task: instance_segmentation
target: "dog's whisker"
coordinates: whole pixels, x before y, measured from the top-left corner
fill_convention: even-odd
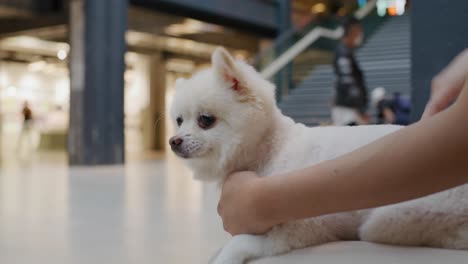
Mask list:
[[[153,128],[155,129],[159,123],[161,121],[165,118],[167,113],[165,112],[167,111],[163,111],[159,113],[156,119],[153,124]]]

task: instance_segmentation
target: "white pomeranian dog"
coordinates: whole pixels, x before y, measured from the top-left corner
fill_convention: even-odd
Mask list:
[[[171,111],[171,117],[177,127],[176,133],[169,142],[173,151],[187,162],[197,180],[223,182],[227,175],[236,171],[253,171],[262,176],[275,175],[309,166],[342,155],[396,130],[399,126],[318,127],[312,128],[296,123],[290,118],[283,115],[276,105],[274,95],[275,87],[259,75],[252,67],[241,61],[236,61],[224,48],[219,48],[212,54],[212,67],[196,74],[189,79],[179,79],[176,83],[176,90]],[[411,246],[425,246],[456,249],[468,249],[468,184],[450,190],[412,201],[374,209],[326,215],[279,225],[264,235],[239,235],[232,238],[211,262],[215,264],[241,264],[251,259],[286,253],[292,250],[339,240],[360,240],[381,243]]]

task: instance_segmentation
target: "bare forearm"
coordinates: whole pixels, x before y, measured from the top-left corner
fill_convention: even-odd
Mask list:
[[[324,214],[374,207],[403,201],[423,196],[468,182],[468,130],[464,113],[467,113],[468,91],[464,89],[465,94],[458,104],[434,117],[398,131],[351,153],[337,159],[329,161],[279,177],[268,177],[263,179],[264,192],[260,195],[261,207],[265,208],[271,220],[277,223]]]

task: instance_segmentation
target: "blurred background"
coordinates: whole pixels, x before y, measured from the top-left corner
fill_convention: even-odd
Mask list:
[[[249,61],[261,72],[309,33],[319,27],[332,30],[339,27],[341,18],[352,15],[360,8],[369,7],[360,14],[366,41],[357,56],[367,76],[369,89],[382,86],[391,92],[410,93],[409,66],[409,1],[403,0],[360,1],[320,0],[268,1],[157,1],[151,0],[94,2],[53,0],[43,1],[15,1],[1,0],[0,6],[0,113],[2,162],[14,162],[12,153],[19,152],[29,144],[40,152],[62,152],[72,164],[122,163],[126,152],[128,159],[139,158],[155,151],[163,152],[170,132],[165,114],[171,99],[174,80],[182,76],[187,77],[201,68],[209,66],[211,53],[217,45],[226,46],[237,58]],[[329,105],[333,94],[334,77],[332,69],[333,54],[340,35],[313,38],[266,76],[278,85],[278,100],[283,111],[298,121],[311,126],[330,123]],[[22,110],[27,101],[35,119],[29,141],[19,146],[23,121]]]
[[[190,173],[167,147],[173,129],[166,115],[172,99],[174,82],[210,65],[210,55],[217,46],[224,46],[237,58],[252,64],[264,77],[275,83],[278,103],[284,114],[310,126],[330,125],[336,81],[334,59],[343,31],[341,23],[345,17],[353,16],[359,19],[364,38],[361,46],[354,50],[354,56],[365,76],[365,89],[371,98],[377,86],[381,100],[399,94],[409,101],[411,122],[418,120],[429,96],[431,79],[457,54],[466,47],[468,32],[467,21],[468,1],[405,0],[86,0],[0,0],[0,263],[204,263],[228,238],[216,213],[218,194],[216,186],[192,181]],[[378,123],[381,109],[369,99],[368,123]]]

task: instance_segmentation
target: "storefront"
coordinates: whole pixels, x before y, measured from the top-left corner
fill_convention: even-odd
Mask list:
[[[35,148],[44,149],[64,149],[64,144],[68,123],[69,99],[69,79],[68,70],[65,63],[48,63],[43,60],[29,63],[9,61],[0,61],[0,74],[1,78],[0,87],[0,108],[2,144],[3,149],[8,151],[16,149],[23,126],[23,118],[22,111],[25,103],[27,102],[32,110],[33,118],[33,128],[31,132],[32,142]]]
[[[69,125],[70,87],[69,72],[67,59],[68,55],[68,45],[64,43],[50,43],[31,38],[20,38],[3,41],[3,47],[10,52],[9,57],[3,57],[0,61],[0,117],[1,147],[3,153],[17,153],[19,145],[28,145],[22,147],[30,150],[49,151],[66,151],[66,138]],[[144,150],[142,134],[144,116],[149,104],[149,88],[147,66],[145,62],[145,56],[136,53],[128,52],[126,56],[127,68],[125,74],[125,116],[127,147],[127,152],[138,152]],[[24,122],[23,109],[26,102],[33,113],[33,126],[26,139],[22,137]],[[51,44],[62,46],[62,49],[55,50],[45,46],[41,47],[40,44]],[[12,47],[13,43],[18,44],[18,42],[32,42],[27,45]],[[46,52],[41,53],[42,49],[51,49]],[[52,53],[56,53],[56,57],[50,57]],[[24,144],[20,141],[28,141]],[[31,47],[35,44],[40,46]]]

